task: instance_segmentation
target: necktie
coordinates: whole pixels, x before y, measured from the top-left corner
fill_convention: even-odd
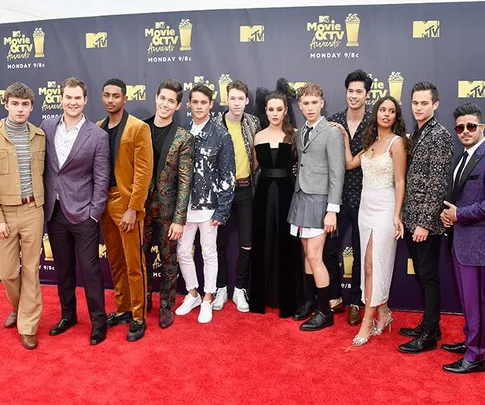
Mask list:
[[[456,174],[453,185],[453,194],[456,196],[457,191],[458,193],[458,188],[461,176],[466,164],[468,155],[467,151],[465,151],[462,156],[461,159],[461,163]]]
[[[304,129],[304,139],[303,137],[304,142],[304,146],[306,146],[309,140],[309,137],[312,130],[314,128],[312,127],[305,126]]]

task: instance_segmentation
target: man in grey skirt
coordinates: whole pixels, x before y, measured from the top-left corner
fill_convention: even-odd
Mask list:
[[[329,304],[329,274],[322,260],[323,249],[327,235],[337,229],[336,215],[340,208],[345,172],[345,149],[343,136],[337,128],[331,127],[321,113],[324,104],[322,88],[315,84],[309,83],[299,89],[298,98],[299,107],[306,119],[304,127],[298,130],[296,142],[298,155],[298,162],[296,182],[288,217],[292,234],[301,238],[305,259],[306,300],[302,307],[297,310],[293,318],[297,320],[305,320],[313,313],[312,317],[300,325],[301,331],[315,331],[333,325],[334,321]]]

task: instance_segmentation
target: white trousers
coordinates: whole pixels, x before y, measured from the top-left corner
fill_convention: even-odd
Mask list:
[[[217,242],[217,226],[212,226],[209,221],[199,223],[191,222],[187,222],[184,229],[182,238],[178,240],[177,253],[179,263],[182,275],[186,284],[187,291],[199,288],[195,263],[193,256],[193,249],[195,237],[198,229],[200,232],[200,241],[204,266],[204,293],[216,293],[216,284],[218,269]]]

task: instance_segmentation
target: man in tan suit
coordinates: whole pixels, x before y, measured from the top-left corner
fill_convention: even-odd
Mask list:
[[[119,324],[130,323],[127,340],[136,341],[144,336],[146,325],[145,321],[147,302],[147,276],[145,258],[142,252],[144,208],[153,172],[153,154],[150,128],[147,124],[126,112],[124,108],[127,100],[125,83],[118,79],[109,79],[103,86],[102,99],[109,117],[97,123],[109,134],[111,168],[109,193],[106,210],[101,221],[108,259],[114,284],[117,310],[108,316],[107,326],[112,327]]]
[[[7,329],[17,326],[23,346],[27,349],[37,348],[38,341],[36,335],[42,308],[42,302],[39,275],[40,252],[42,240],[44,214],[43,216],[44,192],[42,175],[44,170],[45,152],[45,136],[43,131],[29,123],[28,119],[33,109],[34,93],[29,87],[22,83],[17,82],[10,85],[5,92],[5,106],[9,117],[0,121],[0,278],[3,283],[9,300],[13,308],[4,325]]]

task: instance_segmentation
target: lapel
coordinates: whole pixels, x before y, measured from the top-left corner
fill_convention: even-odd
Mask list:
[[[311,132],[308,142],[305,147],[305,144],[304,146],[303,132],[302,130],[304,127],[300,130],[300,137],[302,145],[303,150],[306,150],[309,146],[318,136],[323,130],[326,119],[322,117],[320,122],[315,126]]]
[[[6,119],[3,119],[0,123],[0,134],[10,143],[12,143],[7,133],[6,129],[6,125],[5,123]]]
[[[129,113],[125,110],[124,109],[122,118],[119,124],[114,138],[115,143],[114,144],[114,166],[116,166],[116,159],[119,148],[121,137],[122,137],[129,117]],[[102,122],[100,127],[107,132],[108,128],[109,121],[109,117],[108,117]]]
[[[478,163],[485,155],[485,143],[482,143],[475,152],[465,167],[461,176],[460,181],[458,185],[458,190],[456,191],[457,195],[463,186],[466,180],[471,173],[474,168]]]
[[[90,137],[92,129],[87,118],[86,120],[80,129],[69,154],[64,164],[59,170],[60,171],[64,169],[76,155],[89,137]],[[57,161],[57,153],[55,153],[56,159]]]
[[[178,128],[178,124],[173,120],[170,129],[165,139],[160,155],[157,167],[156,179],[158,179],[161,172],[165,166],[166,161],[168,153],[175,137]]]
[[[461,154],[457,156],[454,156],[451,170],[448,177],[448,185],[447,196],[446,200],[450,202],[454,203],[453,198],[454,198],[453,189],[453,183],[454,183],[453,179],[453,175],[457,165],[458,165],[461,158]]]
[[[410,167],[415,155],[418,148],[431,131],[434,126],[436,122],[434,117],[432,117],[428,122],[424,124],[426,126],[425,127],[418,140],[413,146],[411,155],[410,155],[408,160],[407,171],[408,171]]]
[[[47,155],[54,156],[55,169],[59,171],[59,163],[57,153],[55,146],[55,138],[57,127],[62,119],[62,115],[57,119],[49,120],[44,122],[46,126],[52,125],[52,128],[45,128],[46,139],[47,151]]]

